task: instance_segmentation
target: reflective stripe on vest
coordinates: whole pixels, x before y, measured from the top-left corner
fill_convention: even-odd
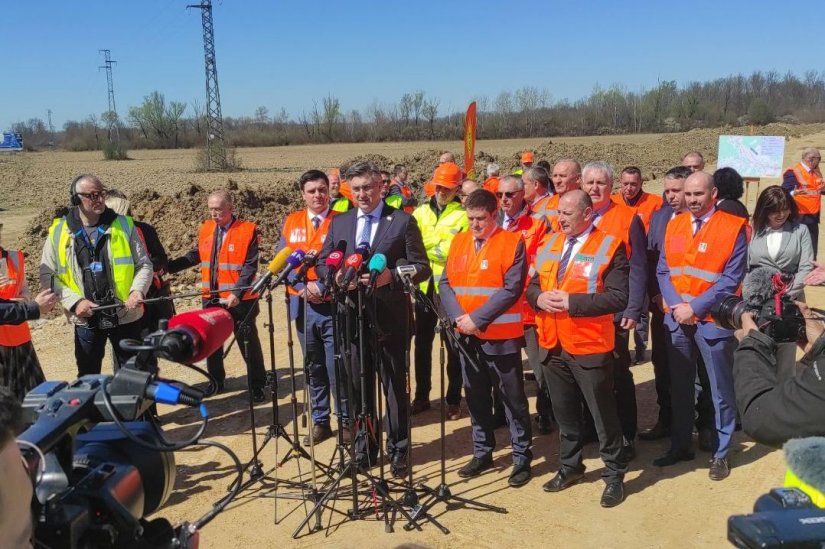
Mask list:
[[[571,259],[561,283],[557,283],[557,274],[567,235],[559,233],[552,234],[541,247],[536,257],[536,267],[542,292],[560,289],[571,294],[594,294],[603,292],[604,274],[621,243],[620,239],[594,228],[578,251]],[[613,313],[592,317],[571,317],[568,312],[554,313],[539,310],[536,316],[537,334],[542,347],[551,349],[559,345],[571,354],[607,353],[613,350],[615,343],[615,333],[613,325]]]
[[[596,227],[600,230],[620,239],[624,242],[628,259],[632,257],[632,249],[630,239],[630,228],[633,221],[636,216],[634,209],[623,204],[617,204],[611,201],[611,204],[602,216]]]
[[[820,188],[822,185],[822,176],[818,173],[815,175],[810,173],[808,169],[801,163],[798,163],[792,170],[799,186],[799,189],[815,193],[810,195],[802,195],[794,194],[793,197],[798,206],[800,214],[819,214],[821,207],[821,201]]]
[[[678,215],[668,223],[665,234],[663,250],[670,272],[670,277],[676,291],[684,301],[688,303],[708,290],[720,279],[726,265],[732,254],[737,237],[745,222],[743,218],[729,214],[717,209],[706,223],[705,222],[697,234],[693,235],[693,215]],[[709,314],[701,320],[712,320]]]
[[[256,233],[256,225],[251,222],[236,219],[230,226],[224,235],[217,259],[217,289],[219,298],[225,298],[229,297],[231,289],[237,287],[241,271],[246,259],[249,246]],[[213,240],[217,226],[215,222],[211,219],[202,223],[199,232],[199,254],[201,261],[201,290],[210,290]],[[254,299],[258,296],[247,291],[243,295],[242,300]],[[202,297],[208,299],[214,297],[206,291]]]
[[[0,298],[5,299],[14,299],[22,296],[22,291],[25,285],[25,274],[24,257],[22,251],[8,250],[6,260],[9,283],[0,287]],[[31,333],[28,323],[24,321],[20,324],[16,325],[0,325],[0,346],[11,347],[15,347],[31,341]]]
[[[111,264],[113,289],[116,297],[120,302],[127,302],[134,278],[135,266],[130,243],[132,234],[135,229],[133,218],[126,216],[118,215],[107,231],[109,235],[108,250]],[[82,279],[78,282],[73,275],[69,254],[71,235],[65,217],[53,221],[49,231],[49,240],[52,244],[57,262],[56,278],[62,285],[78,295],[85,296],[82,287]]]
[[[451,249],[446,266],[447,275],[458,302],[464,312],[470,314],[486,303],[492,296],[501,291],[504,283],[504,275],[513,264],[517,248],[521,239],[520,234],[497,229],[476,253],[473,235],[468,232],[459,233],[452,242]],[[524,332],[522,320],[520,301],[516,300],[506,311],[487,326],[477,337],[487,340],[499,340],[523,337]]]
[[[287,246],[294,250],[303,250],[308,253],[313,250],[318,254],[321,250],[326,239],[331,221],[334,216],[339,214],[331,209],[319,225],[317,230],[313,227],[307,208],[289,214],[285,220],[281,235]],[[318,279],[314,266],[306,272],[306,281],[314,281]],[[300,293],[289,284],[286,289],[290,295],[296,296]]]
[[[428,203],[417,207],[412,214],[418,225],[429,261],[435,283],[434,292],[438,292],[438,283],[444,270],[452,243],[456,235],[468,229],[468,222],[466,213],[459,202],[452,201],[446,205],[440,216],[437,216]],[[425,295],[428,291],[430,282],[429,278],[419,283],[419,288]]]

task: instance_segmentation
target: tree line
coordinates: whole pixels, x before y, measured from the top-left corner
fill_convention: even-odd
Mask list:
[[[704,82],[690,82],[681,86],[674,80],[661,81],[653,88],[634,92],[619,84],[606,88],[596,86],[588,96],[577,101],[555,100],[549,90],[527,86],[511,91],[503,91],[494,97],[476,96],[478,116],[478,139],[487,139],[674,132],[696,128],[751,124],[762,125],[775,121],[805,123],[825,121],[825,72],[810,70],[799,76],[791,72],[781,75],[775,71],[757,71],[747,76],[739,74]],[[419,90],[403,94],[394,104],[375,101],[363,110],[346,110],[333,94],[313,101],[311,107],[293,115],[283,108],[273,112],[260,105],[251,116],[224,118],[225,137],[230,146],[276,146],[314,143],[437,140],[459,140],[463,138],[464,112],[443,113],[439,99]],[[116,120],[120,139],[130,148],[185,148],[202,146],[206,141],[205,107],[199,102],[167,101],[163,93],[154,90],[140,105],[130,107],[126,116]],[[33,118],[13,124],[11,130],[22,134],[28,150],[41,150],[54,147],[75,151],[102,149],[108,141],[113,113],[98,115],[92,114],[83,120],[66,122],[60,132],[51,132],[41,118]]]

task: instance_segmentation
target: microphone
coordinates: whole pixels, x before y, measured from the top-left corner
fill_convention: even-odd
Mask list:
[[[312,249],[306,253],[304,257],[303,262],[300,268],[296,274],[296,280],[303,279],[306,275],[310,268],[314,267],[317,263],[318,255],[318,250]]]
[[[347,244],[346,240],[341,239],[337,244],[335,248],[326,259],[325,265],[327,269],[327,274],[324,281],[324,297],[328,294],[332,287],[334,276],[342,265]]]
[[[763,266],[752,269],[744,278],[742,284],[742,298],[749,306],[761,308],[763,304],[770,300],[772,300],[777,292],[773,282],[773,277],[781,272],[773,267]]]
[[[406,258],[400,258],[396,263],[396,273],[398,277],[402,280],[409,280],[410,283],[412,283],[412,279],[418,272],[418,267],[414,265],[410,265]]]
[[[232,334],[234,323],[231,314],[227,311],[218,307],[186,312],[173,316],[169,321],[169,329],[161,338],[158,344],[158,354],[168,360],[188,364],[193,364],[202,360],[221,348],[225,340]]]
[[[285,266],[289,257],[294,252],[288,245],[279,251],[267,267],[267,272],[255,282],[249,293],[255,294],[259,293],[267,286],[273,275],[279,273]]]
[[[277,278],[272,282],[271,286],[272,288],[276,287],[284,281],[294,269],[300,266],[306,255],[304,251],[299,249],[290,254],[287,259],[287,264],[281,272],[279,273]]]
[[[372,256],[368,265],[369,273],[369,279],[367,284],[366,293],[369,295],[374,289],[377,278],[387,267],[387,260],[385,254],[379,253]]]
[[[358,272],[363,262],[370,254],[370,248],[368,243],[362,241],[358,246],[353,254],[348,257],[345,262],[345,267],[346,267],[339,285],[340,288],[347,288]]]

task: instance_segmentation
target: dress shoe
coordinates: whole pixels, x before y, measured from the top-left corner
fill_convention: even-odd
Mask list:
[[[675,451],[669,450],[666,454],[653,460],[653,465],[659,467],[670,466],[682,461],[689,461],[694,459],[694,453],[689,451]]]
[[[580,473],[562,469],[561,468],[552,479],[543,485],[543,490],[547,492],[559,492],[582,481],[584,477],[584,472]]]
[[[623,463],[628,464],[636,457],[635,442],[634,440],[628,440],[625,436],[622,439],[622,446],[620,452],[620,461]]]
[[[457,420],[461,418],[461,409],[460,405],[456,404],[457,405],[447,405],[446,415],[447,419],[452,421]]]
[[[391,472],[394,478],[402,478],[408,475],[408,467],[407,452],[397,452],[391,456]]]
[[[536,379],[535,373],[532,371],[525,371],[523,374],[523,379],[526,381],[535,381]]]
[[[715,452],[713,430],[703,428],[698,430],[698,446],[700,450],[708,452]]]
[[[511,487],[520,487],[528,483],[532,476],[530,464],[522,464],[518,465],[514,465],[510,476],[508,480],[508,485]]]
[[[730,474],[730,467],[727,458],[712,458],[710,462],[709,477],[711,480],[718,481],[727,478]]]
[[[425,400],[413,400],[411,407],[411,411],[412,415],[418,414],[430,409],[431,407],[430,402]]]
[[[645,360],[645,349],[643,348],[639,348],[635,350],[634,361],[634,365],[638,365],[642,364]]]
[[[624,496],[623,483],[620,479],[616,481],[612,481],[607,484],[604,490],[600,501],[600,505],[606,508],[615,507],[624,501]]]
[[[638,436],[640,440],[649,441],[657,440],[669,437],[671,433],[669,428],[658,422],[654,426],[641,432],[640,432]]]
[[[539,415],[536,417],[537,425],[537,429],[538,433],[544,435],[552,433],[554,430],[554,424],[552,419],[548,417]]]
[[[333,433],[329,425],[330,424],[315,424],[312,429],[312,435],[313,443],[317,444],[332,437]],[[303,446],[310,446],[310,438],[308,435],[303,438]]]
[[[261,403],[266,400],[266,396],[263,388],[259,387],[252,388],[252,396],[253,402],[257,403]]]
[[[492,456],[489,455],[484,457],[480,458],[474,456],[467,465],[461,468],[458,472],[458,476],[462,478],[469,478],[477,476],[483,472],[493,467]]]

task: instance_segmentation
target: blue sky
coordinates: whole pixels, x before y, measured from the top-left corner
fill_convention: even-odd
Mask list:
[[[293,119],[329,93],[340,99],[343,110],[364,109],[374,101],[394,103],[406,92],[422,90],[440,100],[440,113],[462,111],[473,97],[485,95],[492,101],[499,92],[529,86],[548,89],[554,99],[586,97],[596,84],[606,88],[618,82],[632,91],[655,86],[658,79],[684,83],[761,70],[793,71],[800,75],[810,69],[825,71],[820,38],[793,41],[791,30],[807,19],[800,7],[818,3],[758,0],[632,1],[585,0],[519,1],[360,1],[214,0],[216,55],[224,116],[252,116],[257,106],[266,106],[272,115],[284,107]],[[112,50],[117,107],[121,117],[154,89],[163,92],[168,100],[204,103],[204,73],[200,9],[186,9],[187,0],[42,0],[38,2],[11,0],[0,3],[0,130],[31,117],[45,118],[50,108],[55,126],[107,110],[106,81],[99,48]]]

